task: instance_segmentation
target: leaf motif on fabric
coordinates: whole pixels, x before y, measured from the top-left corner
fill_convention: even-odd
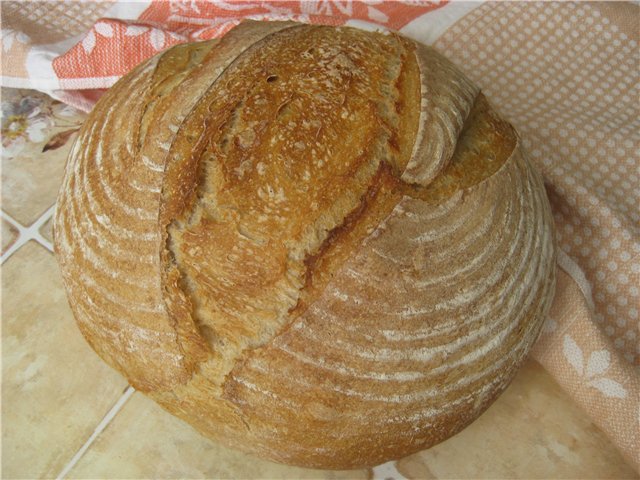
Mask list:
[[[89,32],[82,41],[82,46],[84,50],[87,55],[91,54],[96,45],[96,39],[95,34],[93,29],[89,31]]]
[[[154,28],[151,31],[149,38],[150,43],[156,51],[160,51],[164,47],[165,43],[165,35],[163,31]]]
[[[138,25],[128,25],[125,30],[124,35],[127,36],[138,36],[143,34],[149,31],[149,27],[146,27]]]
[[[620,382],[602,376],[610,367],[610,352],[606,350],[599,350],[593,351],[590,355],[585,369],[583,352],[579,345],[568,335],[564,335],[563,348],[563,353],[568,362],[571,364],[578,374],[586,380],[586,385],[597,389],[607,397],[612,398],[626,398],[627,392]]]
[[[563,352],[566,359],[571,364],[578,374],[582,376],[584,368],[583,369],[584,360],[583,353],[581,349],[573,339],[569,335],[565,335],[563,343]]]
[[[610,362],[610,353],[606,350],[600,350],[592,352],[587,363],[586,373],[587,378],[591,378],[595,376],[599,375],[603,373],[609,368]]]
[[[601,392],[607,397],[614,398],[626,398],[627,392],[622,385],[618,382],[611,379],[603,377],[588,381],[588,385],[589,385],[597,389]]]
[[[112,38],[114,33],[113,28],[110,24],[103,22],[100,22],[96,23],[95,28],[96,32],[105,37]]]

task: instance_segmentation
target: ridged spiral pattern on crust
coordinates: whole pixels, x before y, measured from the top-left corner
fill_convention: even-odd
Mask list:
[[[553,294],[555,257],[549,207],[542,182],[518,147],[517,134],[493,112],[480,92],[440,54],[401,37],[280,22],[246,22],[220,40],[176,47],[142,64],[114,86],[94,108],[70,154],[55,218],[55,245],[71,305],[82,332],[95,350],[140,389],[204,434],[250,452],[285,463],[324,468],[355,468],[403,456],[448,438],[476,418],[508,384],[537,335]],[[287,55],[301,62],[298,71]]]

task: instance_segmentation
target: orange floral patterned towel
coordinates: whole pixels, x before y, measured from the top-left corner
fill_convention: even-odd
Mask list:
[[[0,3],[2,10],[3,75],[2,84],[9,87],[41,89],[88,112],[97,98],[96,93],[85,91],[109,88],[117,79],[143,60],[171,46],[188,41],[204,40],[221,36],[246,17],[256,20],[289,20],[336,25],[367,23],[397,30],[446,4],[446,0],[422,1],[372,0],[368,1],[308,0],[249,1],[143,1],[133,2],[119,1],[79,2],[75,0],[51,1],[4,1]],[[68,90],[77,90],[72,95]]]
[[[532,354],[606,433],[636,468],[640,468],[640,296],[640,54],[639,43],[640,6],[634,3],[466,2],[309,0],[269,2],[203,1],[121,2],[111,1],[78,4],[74,2],[2,2],[2,85],[38,88],[88,111],[102,91],[141,60],[177,43],[220,36],[242,19],[292,19],[306,22],[391,28],[436,47],[455,62],[483,89],[488,98],[519,130],[524,146],[544,176],[555,217],[560,253],[557,296],[543,332]]]

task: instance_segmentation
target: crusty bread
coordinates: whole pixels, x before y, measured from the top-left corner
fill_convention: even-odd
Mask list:
[[[430,446],[453,435],[477,417],[508,384],[537,335],[553,295],[555,254],[551,216],[541,178],[522,154],[515,130],[498,116],[473,84],[436,51],[397,35],[285,22],[245,22],[219,40],[177,46],[138,66],[104,95],[88,118],[71,152],[55,218],[55,243],[71,306],[84,336],[103,359],[123,373],[134,386],[209,437],[280,462],[322,468],[353,468],[380,463]]]

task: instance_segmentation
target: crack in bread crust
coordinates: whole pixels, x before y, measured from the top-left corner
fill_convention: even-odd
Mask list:
[[[239,56],[217,80],[218,88],[210,90],[180,128],[189,134],[178,136],[171,148],[163,192],[165,201],[160,223],[167,225],[165,258],[168,305],[176,316],[190,317],[196,333],[207,339],[208,351],[199,347],[200,358],[218,366],[213,377],[221,382],[243,350],[264,344],[292,319],[292,311],[299,311],[306,291],[314,272],[307,259],[326,257],[325,242],[349,221],[379,173],[407,163],[412,129],[406,133],[398,132],[400,125],[416,124],[417,119],[405,118],[418,112],[402,103],[406,88],[417,88],[417,79],[401,79],[413,56],[401,38],[372,34],[368,40],[349,28],[342,30],[336,43],[335,30],[324,27],[298,27],[279,32],[278,39],[268,37]],[[284,58],[278,64],[269,59],[271,49]],[[303,60],[294,68],[286,55]]]
[[[406,183],[388,163],[382,163],[357,207],[347,215],[342,223],[331,230],[319,248],[305,259],[306,271],[304,294],[291,313],[298,316],[318,296],[335,271],[381,223],[404,197],[417,198],[429,204],[438,204],[460,191],[477,185],[497,172],[514,150],[516,138],[510,126],[496,116],[484,97],[481,93],[476,99],[457,140],[457,145],[449,163],[431,184],[425,186]]]

